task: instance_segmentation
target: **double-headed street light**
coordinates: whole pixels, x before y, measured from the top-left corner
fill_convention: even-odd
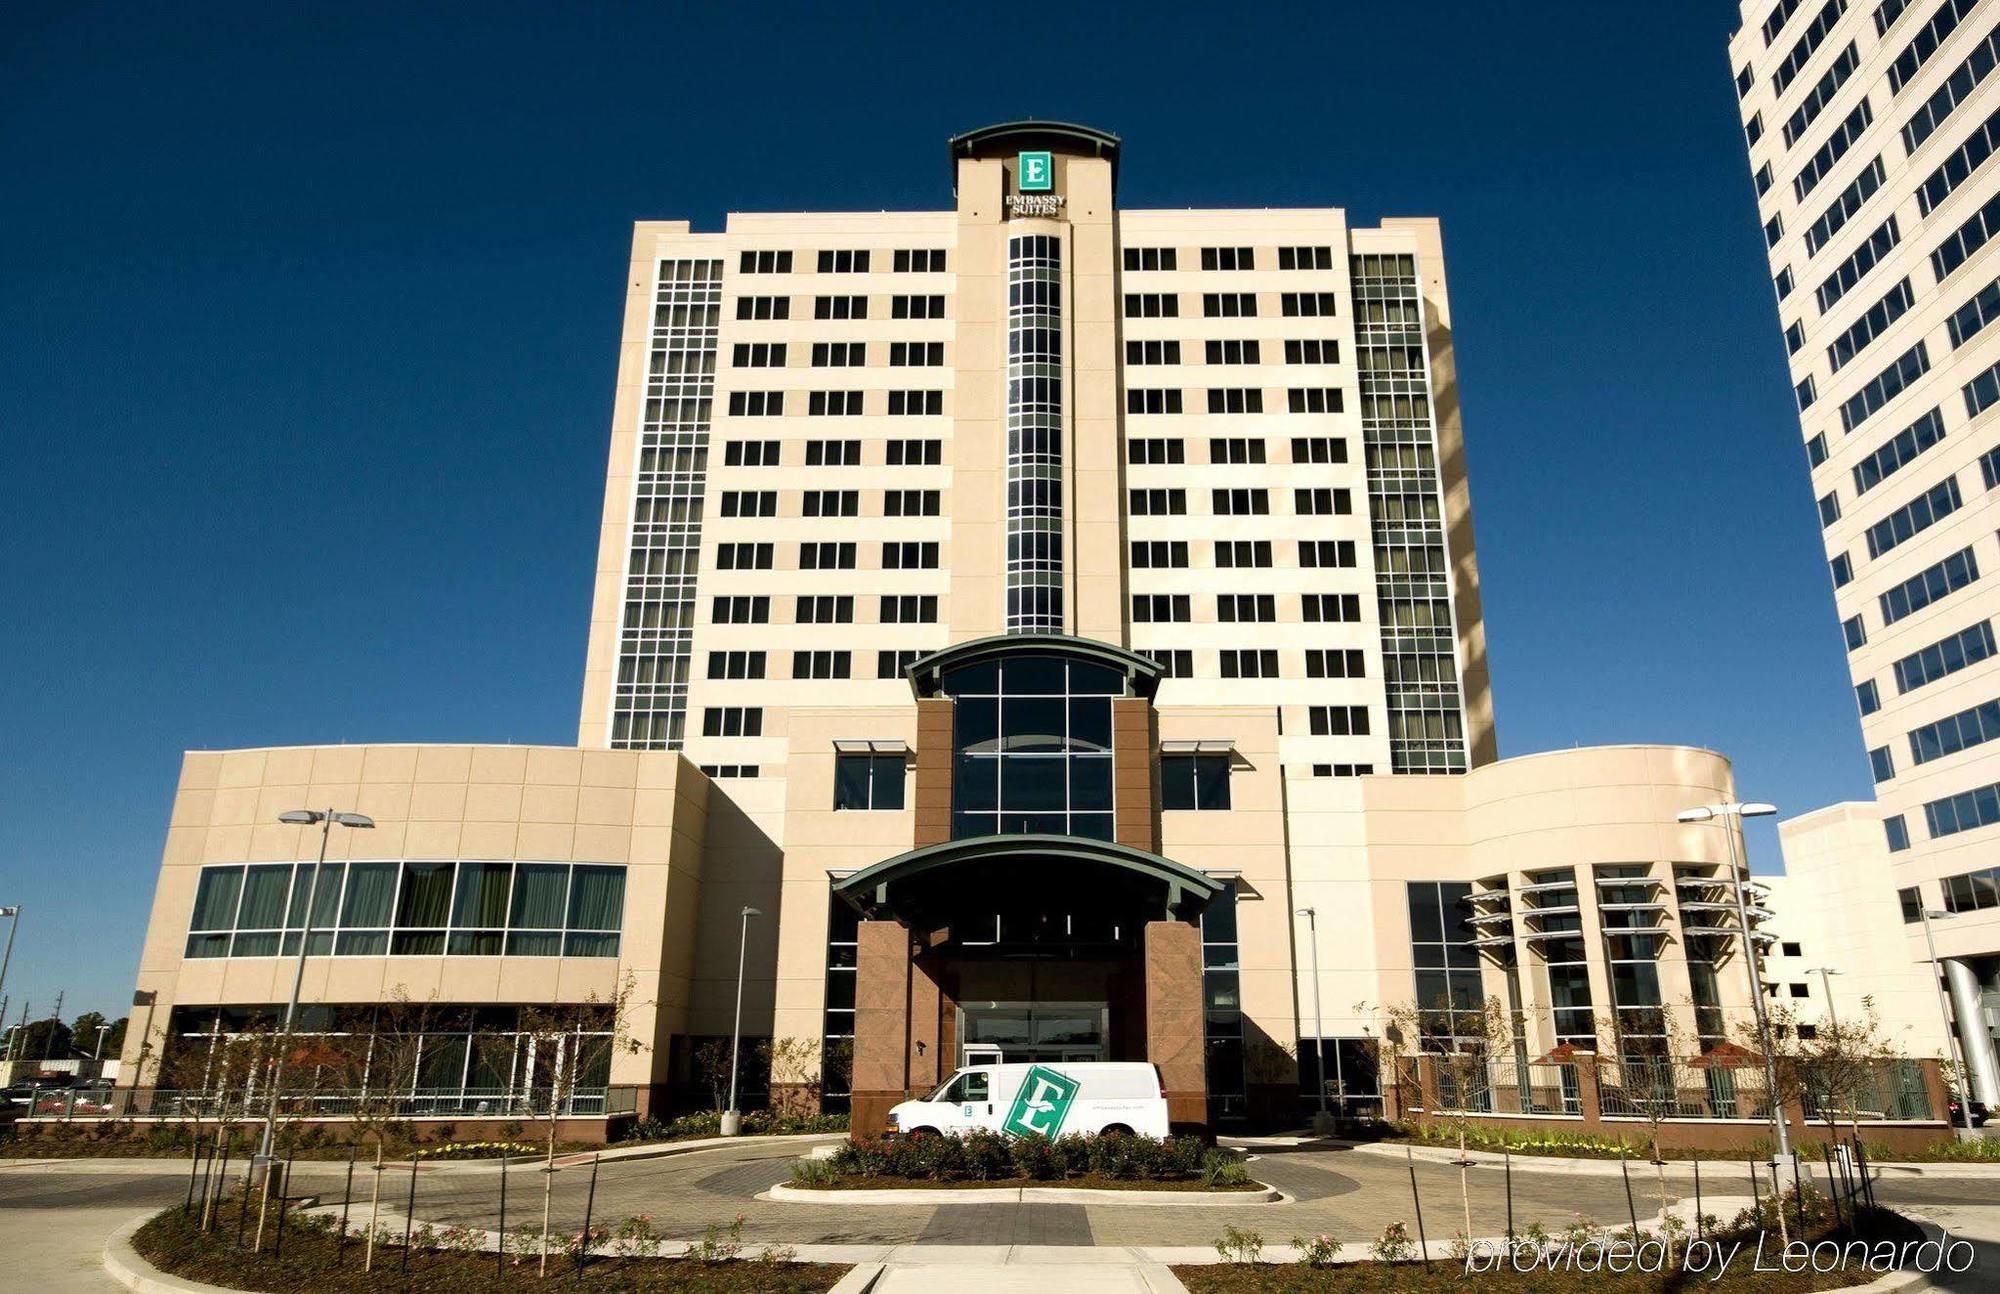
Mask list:
[[[1316,930],[1316,908],[1308,906],[1296,910],[1295,915],[1306,917],[1308,925],[1308,937],[1312,947],[1313,981],[1313,995],[1315,1018],[1315,1051],[1318,1094],[1318,1110],[1314,1125],[1314,1133],[1324,1135],[1333,1131],[1332,1118],[1329,1112],[1324,1062],[1324,1039],[1323,1017],[1321,1013],[1319,960]]]
[[[1931,925],[1933,919],[1949,919],[1953,914],[1946,911],[1929,909],[1921,902],[1921,894],[1917,903],[1932,971],[1931,977],[1938,996],[1942,1021],[1956,1072],[1959,1102],[1962,1116],[1964,1138],[1969,1140],[1975,1135],[1971,1115],[1971,1076],[1967,1071],[1965,1058],[1958,1035],[1954,1029],[1951,1010],[1942,981],[1943,967],[1936,950]]]
[[[1826,1000],[1826,1011],[1829,1023],[1838,1031],[1839,1024],[1830,984],[1830,976],[1843,974],[1839,969],[1827,966],[1820,966],[1807,973],[1816,973],[1821,977],[1823,990]]]
[[[741,1115],[737,1108],[737,1092],[741,1029],[741,1019],[747,949],[747,925],[751,916],[762,916],[761,910],[745,905],[740,913],[739,962],[731,1053],[728,1108],[722,1117],[720,1130],[723,1136],[739,1135],[741,1127]]]
[[[1738,855],[1737,838],[1745,818],[1775,815],[1777,806],[1759,802],[1722,802],[1687,809],[1677,815],[1677,821],[1688,824],[1715,821],[1722,825],[1728,850],[1731,884],[1739,923],[1737,931],[1748,976],[1759,1042],[1767,1078],[1767,1098],[1779,1158],[1791,1157],[1788,1130],[1780,1099],[1772,1041],[1764,999],[1765,992],[1751,930],[1742,864]]]
[[[266,1116],[259,1152],[252,1164],[252,1176],[267,1170],[273,1155],[278,1100],[282,1082],[285,1057],[299,1004],[307,955],[310,947],[318,884],[325,860],[332,826],[339,825],[352,829],[368,829],[376,826],[373,820],[359,813],[301,809],[280,813],[278,821],[290,825],[321,825],[322,836],[309,887],[293,982],[270,1080]]]

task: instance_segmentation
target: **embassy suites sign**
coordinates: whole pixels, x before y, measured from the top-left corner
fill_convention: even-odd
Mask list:
[[[1017,155],[1016,181],[1017,192],[1007,197],[1007,211],[1010,217],[1060,218],[1064,213],[1066,198],[1054,192],[1053,159],[1050,151],[1023,151]]]

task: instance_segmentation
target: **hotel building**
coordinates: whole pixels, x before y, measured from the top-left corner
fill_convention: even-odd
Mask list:
[[[1751,0],[1729,48],[1803,442],[1880,813],[1882,882],[1870,901],[1897,907],[1906,922],[1904,960],[1926,960],[1920,912],[1941,911],[1934,933],[1975,1098],[2000,1106],[2000,869],[1995,866],[2000,824],[2000,676],[1993,617],[2000,608],[2000,425],[1993,412],[2000,399],[2000,235],[2000,2],[1975,0]]]
[[[630,1036],[599,1079],[607,1112],[664,1109],[699,1091],[703,1042],[730,1034],[742,964],[745,1035],[780,1040],[772,1096],[852,1109],[857,1129],[970,1060],[1151,1059],[1183,1125],[1291,1119],[1314,1103],[1321,1070],[1335,1102],[1372,1109],[1387,1011],[1417,1003],[1447,1036],[1492,998],[1514,1011],[1523,1060],[1566,1043],[1631,1051],[1722,1035],[1750,1000],[1720,830],[1674,822],[1678,809],[1733,796],[1727,760],[1692,747],[1624,746],[1497,759],[1440,229],[1424,218],[1353,227],[1341,209],[1131,210],[1116,205],[1121,141],[1091,128],[1029,121],[951,139],[948,210],[731,216],[719,233],[648,221],[634,232],[577,747],[355,746],[189,753],[171,822],[127,1059],[140,1087],[157,1081],[138,1062],[271,1017],[313,905],[305,995],[321,1028],[399,992],[461,1012],[423,1086],[462,1120],[528,1089],[558,1056],[472,1045],[535,1003],[602,998],[631,983]],[[307,899],[318,830],[277,823],[281,810],[322,805],[369,814],[375,830],[334,830],[321,900]]]

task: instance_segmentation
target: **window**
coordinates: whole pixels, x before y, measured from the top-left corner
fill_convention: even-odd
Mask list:
[[[866,249],[856,250],[823,250],[818,253],[816,270],[820,273],[866,273],[870,267],[870,251]]]
[[[2000,145],[2000,113],[1995,113],[1974,129],[1966,140],[1930,173],[1916,192],[1921,215],[1928,215],[1980,169],[1993,155],[1996,145]]]
[[[1123,301],[1124,315],[1128,318],[1146,318],[1179,317],[1179,302],[1176,294],[1164,293],[1126,293]]]
[[[1336,314],[1335,294],[1331,292],[1309,292],[1305,293],[1282,293],[1281,298],[1281,313],[1287,317],[1330,317]]]
[[[1940,243],[1930,256],[1934,273],[1940,282],[1988,243],[2000,228],[2000,194],[1996,194],[1974,212]]]
[[[1903,887],[1897,891],[1903,924],[1914,924],[1920,922],[1922,918],[1923,907],[1919,887]]]
[[[877,678],[903,678],[909,666],[926,653],[920,650],[903,649],[878,651]]]
[[[1335,364],[1339,362],[1339,342],[1335,339],[1292,339],[1285,342],[1285,363],[1290,364]]]
[[[1348,515],[1352,512],[1351,493],[1348,489],[1316,487],[1294,489],[1295,503],[1294,510],[1297,515]]]
[[[1786,266],[1774,276],[1773,281],[1775,294],[1780,301],[1789,296],[1794,286],[1794,275],[1790,266]]]
[[[1886,178],[1886,172],[1879,154],[1855,179],[1851,181],[1805,232],[1804,240],[1808,256],[1816,255],[1881,186]]]
[[[1128,462],[1135,465],[1163,465],[1185,463],[1184,441],[1177,438],[1141,438],[1127,441]]]
[[[830,679],[846,679],[851,677],[851,652],[842,650],[794,651],[793,657],[792,678],[797,679],[823,680]]]
[[[942,390],[893,390],[888,393],[888,414],[894,416],[936,416],[942,414]]]
[[[787,343],[736,343],[732,349],[732,364],[736,367],[759,368],[781,368],[786,366]]]
[[[1936,839],[2000,822],[2000,784],[1988,785],[1926,803],[1923,808],[1930,837]]]
[[[806,465],[811,466],[848,466],[859,465],[861,461],[861,442],[857,439],[813,439],[806,442]]]
[[[815,320],[859,320],[867,318],[867,297],[862,295],[821,295],[814,298],[814,308]]]
[[[744,466],[778,466],[780,459],[780,442],[776,440],[732,441],[725,442],[725,465],[733,467]]]
[[[1214,542],[1214,563],[1217,568],[1269,568],[1272,564],[1272,546],[1269,540],[1232,540]]]
[[[881,563],[884,570],[907,569],[938,569],[940,545],[935,541],[883,542]]]
[[[1306,568],[1347,568],[1356,565],[1356,550],[1354,542],[1349,540],[1305,540],[1298,543],[1299,566]]]
[[[1128,248],[1123,249],[1123,268],[1127,271],[1172,271],[1177,269],[1177,253],[1175,248]]]
[[[717,544],[717,568],[723,570],[772,570],[774,545],[769,542],[726,542]]]
[[[1946,322],[1951,345],[1956,349],[1981,331],[2000,314],[2000,279],[1995,279],[1964,304]]]
[[[1910,843],[1906,824],[1902,815],[1898,814],[1885,818],[1883,823],[1889,852],[1899,852],[1909,849]]]
[[[1308,649],[1305,654],[1306,673],[1308,678],[1357,678],[1366,677],[1364,654],[1360,649]]]
[[[1962,913],[1986,910],[2000,905],[2000,868],[1989,868],[1940,879],[1946,912]]]
[[[1187,678],[1193,676],[1192,651],[1188,649],[1141,649],[1139,653],[1153,660],[1161,666],[1164,678]]]
[[[1292,437],[1291,442],[1291,461],[1295,464],[1339,464],[1348,462],[1347,444],[1343,437]]]
[[[1262,413],[1262,390],[1254,388],[1234,388],[1230,389],[1208,389],[1207,394],[1207,411],[1212,414]]]
[[[729,394],[727,407],[728,415],[736,417],[774,417],[783,415],[784,391],[734,391]]]
[[[1150,389],[1132,388],[1127,390],[1127,413],[1132,414],[1178,414],[1183,412],[1182,391],[1175,389]]]
[[[938,616],[937,595],[882,595],[879,606],[879,622],[886,624],[936,623]]]
[[[813,367],[864,367],[866,346],[864,342],[850,342],[815,342],[812,347],[811,362]]]
[[[1210,463],[1219,464],[1261,464],[1265,462],[1265,443],[1260,439],[1240,438],[1210,438]]]
[[[747,274],[756,273],[791,273],[793,266],[793,252],[789,250],[765,250],[753,251],[747,250],[740,253],[739,272]]]
[[[1267,515],[1269,511],[1268,491],[1264,489],[1239,488],[1235,489],[1212,489],[1212,512],[1216,515]]]
[[[884,493],[885,516],[892,517],[939,516],[941,491],[937,490],[891,490]]]
[[[941,273],[947,270],[946,249],[928,249],[896,250],[893,255],[892,272],[922,272]]]
[[[1370,731],[1369,716],[1366,706],[1321,705],[1308,707],[1309,731],[1316,736],[1341,735],[1368,735]]]
[[[1873,779],[1877,784],[1893,779],[1895,772],[1892,751],[1886,746],[1871,749],[1868,753]]]
[[[762,651],[711,651],[708,656],[707,675],[709,679],[733,680],[760,679],[765,678],[766,664],[766,654]]]
[[[769,618],[769,597],[760,595],[756,596],[719,596],[713,599],[711,621],[716,624],[728,624],[767,623]]]
[[[1992,71],[2000,54],[2000,28],[1996,28],[1966,57],[1902,128],[1902,137],[1906,152],[1913,153],[1922,144]]]
[[[1303,594],[1302,599],[1302,619],[1307,622],[1358,622],[1360,618],[1358,594]]]
[[[703,713],[703,735],[713,737],[754,737],[762,735],[762,709],[757,707],[707,707]]]
[[[940,687],[953,698],[953,836],[1047,832],[1111,840],[1113,800],[1111,734],[1112,698],[1126,692],[1121,672],[1081,660],[1025,652],[945,671]]]
[[[1204,317],[1251,317],[1257,314],[1255,293],[1207,293],[1202,296]]]
[[[1834,339],[1827,352],[1830,365],[1836,372],[1913,306],[1915,296],[1906,277],[1859,317],[1855,323]],[[1801,410],[1811,401],[1802,395]]]
[[[1217,595],[1218,620],[1224,623],[1251,622],[1275,622],[1275,594],[1224,593]]]
[[[1745,97],[1754,82],[1749,67],[1746,65],[1739,69],[1736,78],[1736,87],[1739,99]]]
[[[938,367],[944,364],[943,341],[925,342],[891,342],[890,347],[890,367]]]
[[[902,810],[905,805],[905,757],[901,754],[883,755],[840,752],[836,754],[834,810]]]
[[[1991,741],[2000,736],[2000,699],[1981,704],[1912,730],[1908,735],[1913,764],[1921,765]]]
[[[1189,551],[1187,541],[1154,540],[1150,541],[1132,541],[1131,546],[1131,564],[1134,569],[1178,569],[1187,567]]]
[[[1744,123],[1744,133],[1747,147],[1754,147],[1763,134],[1763,125],[1761,117],[1761,111],[1753,113],[1750,119]]]
[[[1926,343],[1919,341],[1846,402],[1841,407],[1841,419],[1844,431],[1852,431],[1930,369]]]
[[[1171,489],[1134,489],[1129,491],[1129,513],[1136,516],[1185,515],[1186,509],[1185,489],[1175,488]]]
[[[1191,618],[1190,597],[1186,594],[1134,594],[1132,600],[1132,620],[1136,623],[1188,622]]]
[[[1801,101],[1800,105],[1780,126],[1786,149],[1793,148],[1858,66],[1858,52],[1853,42],[1849,42],[1845,49],[1829,66],[1828,70]]]
[[[1852,470],[1857,495],[1865,494],[1943,438],[1944,430],[1940,410],[1933,408],[1859,462]],[[1824,450],[1822,445],[1820,461],[1824,461]]]
[[[1773,248],[1782,239],[1784,230],[1783,217],[1782,213],[1776,213],[1763,225],[1763,232],[1768,248]]]
[[[1984,660],[2000,655],[1990,621],[1982,621],[1920,649],[1894,662],[1892,672],[1896,680],[1899,694],[1904,694]]]
[[[1331,246],[1284,246],[1277,249],[1278,267],[1281,271],[1299,270],[1327,270],[1333,267]]]
[[[892,319],[941,319],[945,317],[944,295],[940,294],[899,294],[892,296]]]
[[[227,865],[202,868],[186,951],[188,958],[296,956],[310,913],[309,955],[416,955],[617,956],[622,921],[625,867],[519,862],[388,862]]]
[[[1210,339],[1204,343],[1204,358],[1208,365],[1240,365],[1261,363],[1261,345],[1257,339]]]
[[[1958,509],[1962,501],[1955,477],[1950,477],[1867,529],[1866,538],[1871,557],[1880,557]]]
[[[1255,269],[1253,249],[1246,247],[1204,247],[1200,251],[1201,267],[1204,271],[1248,271]]]
[[[1161,806],[1163,810],[1226,810],[1231,807],[1229,774],[1231,756],[1227,753],[1196,753],[1192,754],[1164,753],[1160,756]]]
[[[735,517],[771,517],[777,515],[777,491],[742,491],[726,490],[721,492],[721,515],[726,518]]]
[[[1275,678],[1280,675],[1276,649],[1225,649],[1219,652],[1220,677],[1227,679],[1244,678]]]
[[[810,490],[803,492],[803,515],[807,517],[853,517],[858,515],[859,492],[855,490]]]
[[[790,317],[790,298],[781,296],[749,296],[737,298],[736,318],[740,321],[757,320],[784,320]]]
[[[1945,597],[1977,579],[1979,575],[1976,559],[1971,549],[1967,547],[1949,556],[1879,596],[1879,602],[1885,627]]]
[[[1810,468],[1816,468],[1824,463],[1828,456],[1825,433],[1817,433],[1805,444]]]
[[[1782,96],[1785,90],[1810,60],[1846,8],[1847,0],[1826,0],[1801,37],[1775,69],[1771,79],[1775,94]]]
[[[1853,579],[1852,563],[1848,554],[1844,552],[1830,559],[1829,566],[1833,584],[1835,588],[1843,587]]]
[[[1810,156],[1793,182],[1795,197],[1802,202],[1873,122],[1872,110],[1867,99],[1863,98],[1853,111],[1836,126],[1822,146]]]
[[[1895,216],[1891,215],[1863,242],[1829,274],[1816,290],[1817,307],[1823,313],[1828,310],[1892,249],[1900,243],[1900,231]],[[1780,299],[1790,290],[1789,268],[1780,277]]]
[[[699,768],[702,773],[712,778],[744,779],[755,778],[759,775],[759,766],[752,764],[699,764]]]
[[[1888,79],[1893,93],[1901,90],[1973,8],[1978,0],[1943,0],[1931,17],[1917,32],[1889,68]]]
[[[850,541],[801,542],[799,554],[799,565],[801,570],[841,570],[854,569],[856,562],[856,544]]]
[[[2000,363],[1996,363],[1962,388],[1962,394],[1969,417],[1974,417],[2000,401]]]
[[[798,595],[795,604],[795,623],[804,624],[852,623],[853,619],[853,597],[849,595]]]
[[[1292,388],[1287,391],[1287,410],[1292,413],[1337,413],[1343,410],[1344,405],[1342,392],[1337,388]]]
[[[1795,396],[1799,410],[1803,412],[1816,400],[1816,385],[1813,376],[1809,375],[1795,386]]]
[[[1169,364],[1181,364],[1181,349],[1179,340],[1128,340],[1125,345],[1126,364],[1135,366]]]
[[[850,391],[816,391],[809,394],[808,415],[813,416],[859,416],[863,411],[863,391],[854,390]]]
[[[932,466],[941,464],[941,439],[907,439],[889,440],[886,449],[886,461],[888,466]]]
[[[1867,640],[1864,622],[1859,614],[1842,621],[1843,635],[1847,648],[1850,652],[1864,645]]]

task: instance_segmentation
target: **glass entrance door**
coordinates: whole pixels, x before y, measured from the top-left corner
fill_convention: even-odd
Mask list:
[[[958,1007],[959,1066],[986,1063],[1050,1063],[1100,1061],[1106,1059],[1108,1032],[1108,1004],[1102,1001],[1018,1002],[967,1002]]]

